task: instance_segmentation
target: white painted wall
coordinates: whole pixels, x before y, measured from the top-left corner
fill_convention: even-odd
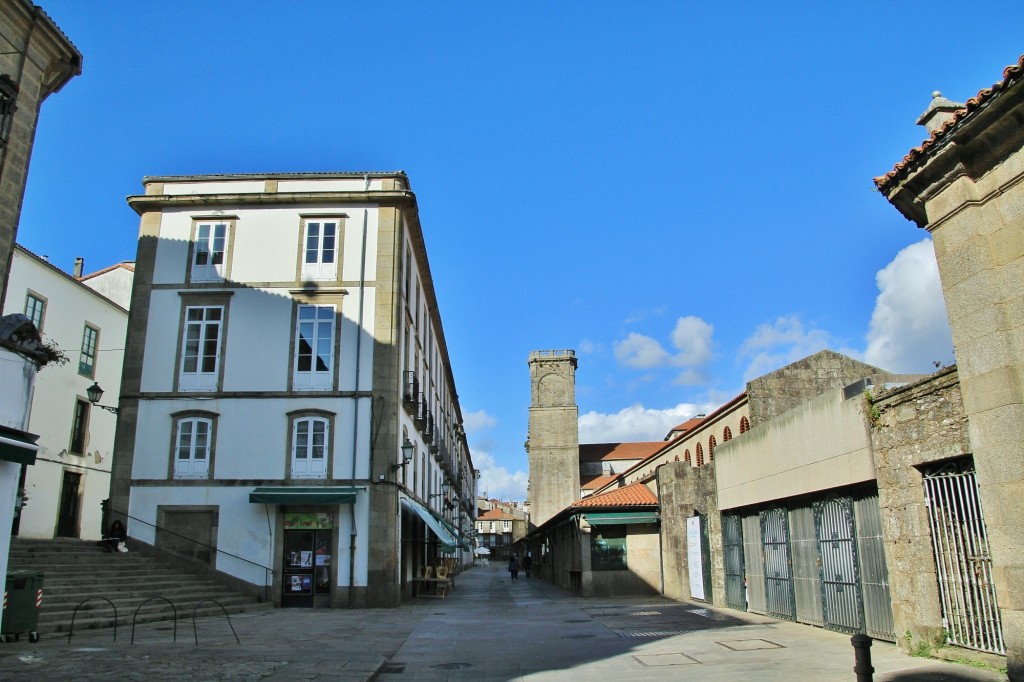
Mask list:
[[[719,445],[714,452],[720,509],[727,509],[841,487],[875,479],[868,423],[863,397],[859,395],[843,401],[843,389],[835,389],[794,408],[730,441]]]
[[[19,536],[27,538],[53,538],[56,530],[60,494],[64,471],[81,474],[79,538],[98,539],[102,535],[100,502],[108,497],[116,416],[98,408],[91,408],[85,456],[68,452],[70,443],[76,398],[87,400],[86,389],[95,381],[104,389],[102,405],[118,406],[127,322],[127,311],[53,266],[17,246],[13,258],[4,313],[24,312],[26,293],[30,289],[47,299],[42,331],[45,338],[54,342],[67,354],[69,361],[61,366],[51,364],[41,370],[37,379],[28,430],[39,435],[37,463],[27,469],[26,488],[29,498],[20,523]],[[94,378],[80,375],[78,369],[83,331],[86,321],[100,330]]]

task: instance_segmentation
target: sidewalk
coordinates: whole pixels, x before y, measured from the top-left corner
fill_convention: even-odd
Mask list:
[[[704,608],[660,598],[579,599],[535,578],[511,582],[501,567],[469,569],[457,578],[457,589],[444,600],[416,600],[395,610],[330,610],[278,609],[231,617],[241,643],[237,644],[225,620],[205,619],[199,623],[199,647],[195,643],[190,620],[179,621],[176,644],[171,623],[139,625],[132,646],[130,628],[121,628],[115,644],[111,630],[83,631],[71,640],[50,636],[33,645],[24,640],[0,646],[0,680],[266,680],[272,682],[299,680],[496,680],[550,681],[627,679],[631,682],[680,679],[685,676],[710,682],[730,680],[787,681],[853,680],[853,650],[846,635],[751,614]],[[965,666],[903,656],[891,644],[876,642],[872,649],[876,682],[1004,681],[1006,676]]]

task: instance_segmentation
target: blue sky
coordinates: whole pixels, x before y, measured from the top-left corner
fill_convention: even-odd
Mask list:
[[[144,175],[404,169],[417,196],[439,303],[475,463],[482,470],[481,493],[520,500],[525,494],[529,380],[526,359],[532,349],[573,348],[578,354],[577,392],[583,442],[660,439],[670,426],[739,394],[745,381],[827,346],[898,372],[926,371],[954,359],[927,233],[904,220],[873,188],[871,177],[884,174],[926,135],[914,122],[936,90],[960,102],[995,82],[1024,49],[1016,2],[984,2],[971,8],[952,2],[647,2],[194,2],[158,3],[43,0],[41,4],[84,54],[84,74],[43,104],[18,241],[66,270],[82,255],[88,272],[134,256],[138,222],[123,197],[139,192]]]

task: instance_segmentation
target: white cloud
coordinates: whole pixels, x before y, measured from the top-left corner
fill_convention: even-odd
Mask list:
[[[830,334],[826,331],[812,327],[807,330],[798,315],[781,316],[770,324],[766,323],[759,325],[753,334],[744,341],[738,352],[738,359],[749,358],[748,365],[743,375],[744,381],[755,378],[829,347],[832,340]]]
[[[712,346],[713,326],[696,316],[686,316],[678,319],[670,337],[672,345],[677,352],[673,354],[668,351],[656,340],[648,336],[634,332],[629,333],[626,338],[613,344],[616,359],[623,365],[638,369],[647,369],[659,367],[692,367],[707,363],[713,356]]]
[[[681,403],[676,406],[660,410],[644,408],[641,404],[636,404],[612,414],[605,414],[592,411],[579,416],[579,438],[581,443],[657,441],[663,439],[670,429],[700,412],[707,412],[713,407],[709,404],[701,405],[689,403]]]
[[[671,335],[672,343],[679,352],[675,357],[673,364],[680,366],[692,366],[704,364],[712,358],[712,342],[713,326],[696,316],[680,317]]]
[[[934,362],[950,362],[953,357],[951,334],[931,239],[925,239],[901,250],[887,266],[877,273],[876,280],[879,291],[867,336],[868,345],[864,353],[865,361],[884,369],[896,372],[934,372]]]
[[[525,500],[527,495],[528,473],[523,471],[510,472],[504,467],[499,465],[491,454],[485,451],[474,449],[472,455],[474,466],[482,472],[477,483],[478,494],[500,499]]]
[[[617,360],[626,366],[641,369],[664,366],[669,362],[670,356],[655,339],[631,331],[625,340],[614,342],[614,353]]]
[[[473,433],[492,428],[497,425],[497,419],[483,410],[467,413],[463,415],[463,421],[464,427],[468,432]]]
[[[652,317],[659,317],[665,315],[668,310],[665,306],[649,309],[644,309],[631,311],[624,321],[625,324],[633,324]]]
[[[603,352],[604,348],[601,344],[596,343],[587,339],[582,339],[578,345],[578,349],[581,355],[589,355],[601,352]]]

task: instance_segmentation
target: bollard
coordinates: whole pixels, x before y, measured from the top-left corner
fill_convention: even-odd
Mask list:
[[[857,682],[872,682],[874,669],[872,665],[871,656],[871,650],[872,640],[868,635],[861,633],[851,636],[851,643],[855,650],[855,663],[854,670]]]

